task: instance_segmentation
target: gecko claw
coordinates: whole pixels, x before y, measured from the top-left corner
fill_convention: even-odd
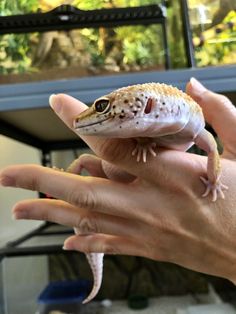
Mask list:
[[[214,183],[211,182],[207,179],[201,176],[200,179],[204,184],[206,186],[206,190],[205,191],[202,195],[202,197],[206,197],[207,196],[211,193],[212,193],[212,201],[215,202],[219,196],[223,199],[225,198],[223,190],[228,190],[228,188],[227,186],[223,184],[218,180]]]
[[[155,149],[157,145],[154,141],[153,144],[152,142],[148,148],[149,153],[150,152],[152,156],[156,157],[157,155],[157,154],[154,149]]]

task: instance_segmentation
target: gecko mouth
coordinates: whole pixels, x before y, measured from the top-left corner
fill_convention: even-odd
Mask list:
[[[111,117],[107,117],[105,118],[95,122],[89,122],[85,124],[77,125],[80,123],[79,120],[78,118],[78,120],[76,119],[74,123],[74,127],[76,130],[81,129],[95,125],[97,125],[103,123],[103,122],[108,120],[112,118]]]

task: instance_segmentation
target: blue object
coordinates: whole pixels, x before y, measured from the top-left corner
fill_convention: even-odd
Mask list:
[[[65,281],[57,281],[49,283],[39,296],[38,299],[38,303],[41,304],[47,305],[56,304],[65,304],[80,303],[84,300],[88,293],[91,287],[91,282],[86,280],[69,280]]]

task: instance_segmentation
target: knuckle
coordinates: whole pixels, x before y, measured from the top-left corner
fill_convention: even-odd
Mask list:
[[[88,184],[85,184],[84,188],[78,188],[77,186],[73,188],[71,188],[67,197],[68,198],[68,202],[75,205],[79,207],[85,208],[94,209],[96,205],[96,198],[94,193],[92,189],[91,190],[91,186],[88,182]]]
[[[231,107],[232,104],[228,97],[224,96],[226,95],[218,94],[219,99],[222,104],[225,105],[229,106],[230,105]]]
[[[120,254],[122,253],[118,251],[120,250],[115,246],[113,245],[115,244],[109,243],[111,242],[107,239],[106,241],[105,239],[101,246],[102,248],[102,250],[101,251],[105,253],[111,255]]]
[[[52,212],[45,207],[46,208],[41,208],[41,210],[40,211],[36,210],[36,208],[34,208],[34,210],[29,213],[28,218],[31,218],[32,219],[31,215],[33,215],[35,219],[39,219],[45,221],[55,221],[55,218]]]
[[[76,223],[76,227],[79,231],[80,233],[85,234],[94,233],[98,233],[99,231],[98,225],[96,221],[97,220],[93,218],[92,215],[84,215],[86,216],[79,217],[78,221]]]
[[[80,244],[82,247],[82,251],[86,253],[101,253],[113,255],[118,254],[122,254],[122,250],[119,249],[119,245],[115,244],[113,240],[109,238],[105,238],[99,234],[91,234],[89,235],[85,235],[85,237],[87,241],[81,241]]]
[[[17,182],[16,186],[22,187],[35,191],[40,191],[41,189],[41,182],[42,170],[40,166],[34,165],[29,165],[25,170],[25,176],[23,176],[18,178],[19,182]]]
[[[235,108],[232,103],[228,97],[222,94],[216,93],[209,90],[206,90],[203,94],[200,101],[205,102],[205,95],[210,101],[214,101],[217,106],[217,104],[223,107],[225,107],[231,110],[235,110]]]
[[[145,243],[144,246],[144,256],[145,256],[154,260],[163,261],[167,261],[167,257],[165,253],[165,249],[162,248],[160,244],[160,242],[154,241],[150,243]]]
[[[86,160],[91,157],[91,154],[85,153],[84,153],[80,155],[77,160],[79,161],[83,161]]]
[[[44,211],[41,213],[41,217],[40,218],[44,221],[53,221],[53,217],[50,217],[52,216],[48,213],[50,212]]]
[[[70,164],[67,170],[67,172],[73,173],[76,174],[80,174],[82,170],[84,161],[86,161],[89,155],[90,154],[83,154],[81,155]]]

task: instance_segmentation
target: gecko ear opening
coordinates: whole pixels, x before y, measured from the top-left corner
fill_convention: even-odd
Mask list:
[[[94,107],[97,113],[103,114],[108,112],[110,109],[110,102],[109,100],[105,98],[100,98],[102,99],[98,99],[94,104]]]
[[[144,110],[145,114],[149,114],[151,112],[153,105],[153,99],[151,98],[150,97],[147,101],[146,105]]]

